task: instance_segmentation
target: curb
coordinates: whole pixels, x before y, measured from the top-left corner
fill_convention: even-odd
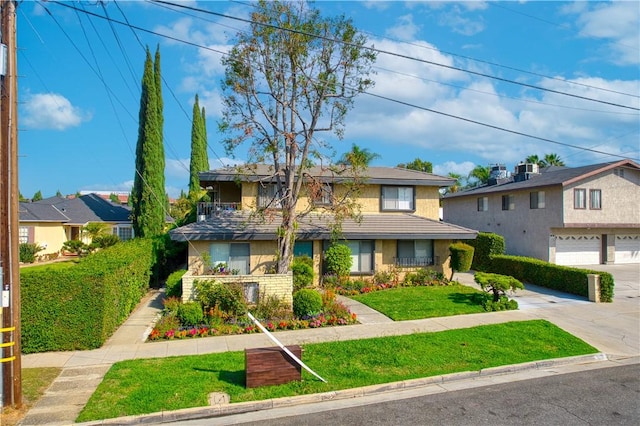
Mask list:
[[[610,361],[605,353],[597,353],[588,355],[561,358],[488,368],[477,371],[467,371],[443,375],[408,380],[314,394],[286,397],[266,400],[214,405],[205,407],[198,407],[140,415],[121,417],[81,423],[78,425],[129,425],[166,423],[226,416],[299,405],[317,403],[334,400],[340,400],[358,398],[397,391],[408,390],[430,386],[475,379],[497,376],[561,366],[588,364]]]

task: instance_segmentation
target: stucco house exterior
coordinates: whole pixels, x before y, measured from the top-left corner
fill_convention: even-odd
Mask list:
[[[357,198],[362,220],[345,219],[342,224],[342,241],[351,249],[353,263],[351,275],[369,277],[379,271],[387,271],[393,268],[406,271],[428,266],[445,274],[450,273],[448,248],[452,241],[474,239],[478,232],[468,228],[439,221],[439,189],[454,184],[453,179],[411,170],[385,167],[371,167],[366,170],[365,182]],[[274,267],[279,218],[273,171],[267,165],[257,165],[249,172],[231,167],[200,173],[200,186],[208,191],[211,203],[200,203],[197,222],[171,230],[171,239],[189,242],[188,260],[189,270],[196,274],[202,272],[201,253],[209,253],[212,263],[223,262],[241,275],[265,275]],[[314,166],[307,174],[320,186],[313,196],[302,195],[296,208],[299,213],[294,255],[308,255],[313,259],[316,276],[322,276],[324,252],[331,242],[333,216],[328,213],[334,200],[345,193],[353,179],[348,172],[340,174]],[[254,214],[258,207],[270,207],[263,219]]]
[[[133,230],[130,216],[131,212],[130,207],[113,203],[95,194],[88,194],[73,198],[53,197],[33,202],[19,202],[19,243],[36,243],[45,248],[38,255],[46,255],[60,252],[65,241],[83,239],[82,228],[91,222],[100,222],[108,224],[111,232],[124,241],[133,238]]]
[[[640,165],[630,160],[573,167],[551,167],[540,169],[535,164],[519,164],[510,176],[503,166],[493,167],[489,184],[460,192],[448,194],[443,198],[443,217],[445,221],[485,232],[491,232],[504,236],[507,254],[532,257],[562,265],[577,265],[621,263],[640,263]]]

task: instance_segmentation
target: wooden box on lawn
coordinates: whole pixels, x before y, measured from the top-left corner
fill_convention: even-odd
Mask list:
[[[261,386],[283,384],[288,382],[301,380],[301,366],[294,361],[284,350],[278,347],[245,349],[246,388],[252,388]],[[287,346],[288,350],[301,360],[302,348],[298,345]]]

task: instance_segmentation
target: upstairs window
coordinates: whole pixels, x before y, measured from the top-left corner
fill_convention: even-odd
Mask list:
[[[574,189],[574,209],[586,209],[586,190],[584,189]]]
[[[601,190],[599,189],[594,189],[590,190],[590,209],[595,210],[600,210],[602,207]]]
[[[514,197],[513,195],[503,195],[502,198],[502,210],[514,210],[515,206]]]
[[[545,192],[543,191],[538,191],[534,192],[530,192],[530,209],[544,209],[545,207]]]
[[[332,205],[333,189],[331,183],[322,183],[312,188],[309,188],[311,192],[311,196],[314,204],[319,205]]]
[[[282,208],[282,199],[281,195],[278,191],[278,186],[274,183],[270,183],[266,184],[259,184],[258,191],[258,208],[274,208],[278,209]]]
[[[382,211],[415,211],[414,204],[415,204],[414,197],[414,187],[402,187],[398,186],[394,187],[388,186],[382,186]]]
[[[478,197],[477,200],[477,211],[488,211],[488,197]]]

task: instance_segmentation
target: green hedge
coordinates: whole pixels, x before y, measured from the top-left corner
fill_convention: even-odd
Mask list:
[[[450,245],[449,250],[451,254],[451,267],[454,271],[461,272],[467,272],[471,268],[472,262],[474,255],[474,247],[464,243],[459,242]]]
[[[600,301],[605,302],[612,302],[614,293],[614,282],[613,277],[610,273],[592,270],[581,269],[552,264],[538,259],[526,257],[503,255],[493,255],[490,261],[490,272],[507,274],[521,280],[536,285],[586,297],[588,297],[588,274],[600,274]]]
[[[492,256],[505,254],[505,242],[503,237],[497,234],[491,233],[479,232],[475,240],[466,241],[466,243],[474,248],[474,252],[473,261],[471,267],[474,271],[481,271],[490,272]]]
[[[120,243],[82,259],[77,266],[63,269],[27,268],[21,270],[21,287],[22,349],[24,353],[69,350],[86,350],[100,347],[128,316],[148,289],[150,276],[154,261],[152,241],[147,239],[135,239],[128,242]]]

